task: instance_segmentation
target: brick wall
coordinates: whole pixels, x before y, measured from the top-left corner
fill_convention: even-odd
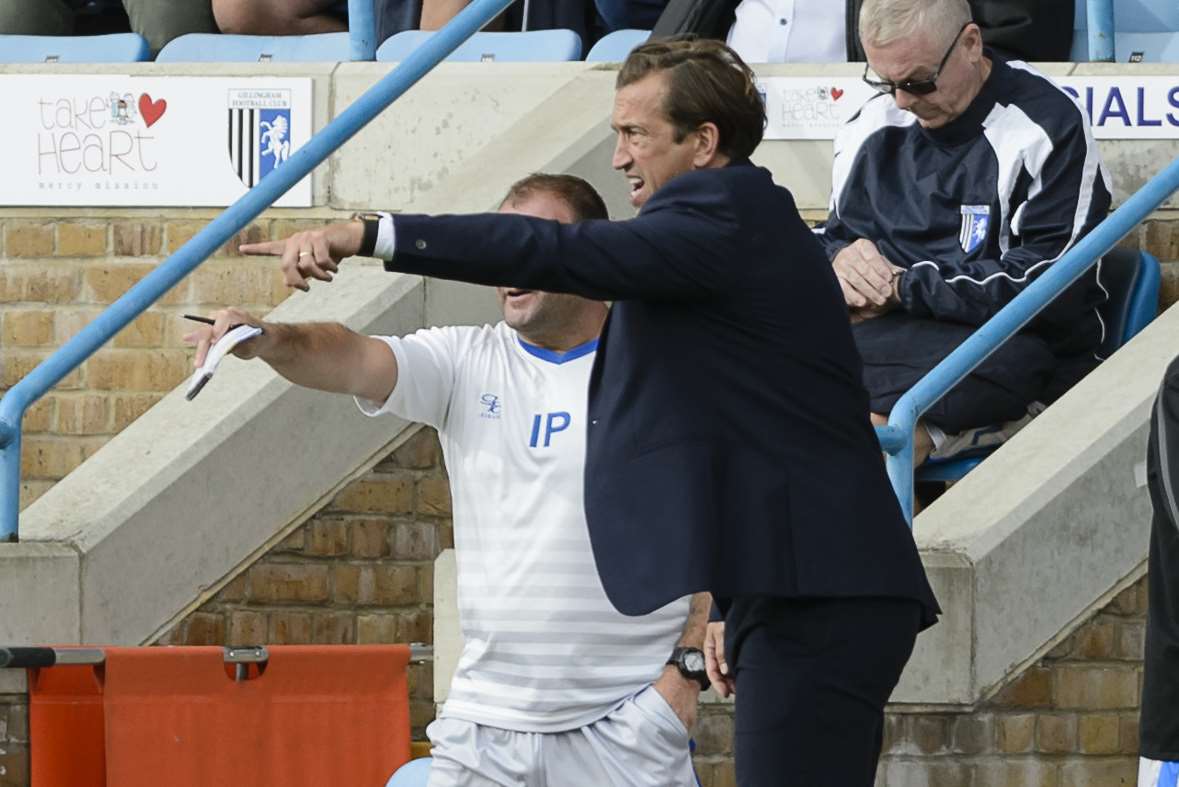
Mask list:
[[[26,787],[29,783],[28,760],[28,723],[27,700],[26,695],[0,695],[0,787]]]
[[[22,506],[29,504],[182,381],[191,371],[191,354],[180,338],[192,326],[179,317],[185,312],[206,312],[232,304],[264,314],[288,295],[272,259],[237,257],[238,242],[281,237],[318,222],[265,219],[251,225],[57,386],[29,410],[24,419]],[[0,389],[6,390],[91,321],[104,309],[202,228],[206,220],[133,217],[50,219],[0,217]]]

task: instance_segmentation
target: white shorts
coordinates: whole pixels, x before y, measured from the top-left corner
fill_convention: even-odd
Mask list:
[[[584,727],[557,733],[536,733],[505,730],[453,718],[439,718],[426,729],[432,745],[433,762],[428,787],[695,787],[696,781],[690,756],[688,731],[662,696],[649,686],[621,704],[604,718]]]

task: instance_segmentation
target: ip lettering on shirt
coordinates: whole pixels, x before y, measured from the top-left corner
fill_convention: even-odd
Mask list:
[[[534,448],[542,447],[549,448],[555,435],[569,428],[572,422],[571,416],[568,412],[560,411],[545,413],[538,413],[533,416],[529,447]]]

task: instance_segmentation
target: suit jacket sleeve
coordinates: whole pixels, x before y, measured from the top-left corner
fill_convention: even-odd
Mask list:
[[[395,216],[395,252],[386,269],[472,283],[569,293],[600,300],[696,300],[727,286],[737,275],[736,267],[743,256],[735,211],[720,179],[696,172],[679,176],[659,190],[636,218],[625,221],[589,221],[567,224],[514,214],[479,214],[463,216]]]

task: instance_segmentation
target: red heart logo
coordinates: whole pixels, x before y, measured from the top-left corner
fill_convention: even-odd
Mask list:
[[[834,101],[838,101],[844,93],[844,90],[837,88],[833,87],[831,90],[831,95]]]
[[[167,106],[166,100],[160,99],[153,102],[149,94],[144,93],[140,96],[138,102],[139,113],[143,118],[147,127],[151,127],[165,113]]]

